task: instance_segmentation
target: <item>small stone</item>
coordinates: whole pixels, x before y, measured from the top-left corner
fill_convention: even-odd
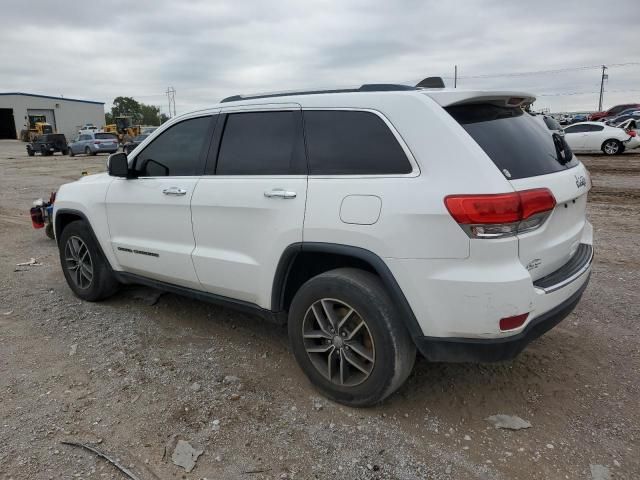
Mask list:
[[[605,466],[597,464],[590,464],[590,469],[592,480],[610,480],[611,478],[609,468]]]
[[[201,386],[198,382],[194,382],[190,387],[192,391],[196,392],[201,390]]]
[[[235,393],[233,394],[231,394],[229,398],[230,400],[235,401],[239,400],[241,398],[239,394]]]
[[[174,464],[183,468],[188,473],[192,471],[199,457],[203,453],[203,449],[197,449],[184,440],[178,440],[171,456],[171,459]]]
[[[323,405],[319,402],[314,402],[313,408],[318,411],[323,409]]]
[[[619,461],[614,459],[614,461],[613,459],[614,466],[618,467],[622,466],[621,465]]]
[[[553,444],[546,444],[546,448],[549,449],[553,449],[555,448]]]
[[[494,424],[495,428],[500,429],[518,430],[523,429],[530,428],[532,425],[528,422],[517,416],[506,415],[502,414],[498,414],[486,418],[486,420]]]
[[[471,437],[469,435],[465,435],[464,438],[465,441],[471,441]]]
[[[221,462],[222,461],[222,457],[219,455],[218,454],[215,458],[216,463],[217,462]]]
[[[224,377],[223,382],[225,384],[232,384],[239,383],[240,380],[239,377],[232,375],[228,375]]]
[[[74,356],[76,354],[78,345],[76,344],[72,344],[70,348],[69,355],[70,356]]]
[[[447,474],[451,474],[452,470],[452,466],[451,465],[447,465],[445,469],[445,473]]]
[[[220,429],[220,420],[216,419],[212,421],[212,430],[217,431]]]

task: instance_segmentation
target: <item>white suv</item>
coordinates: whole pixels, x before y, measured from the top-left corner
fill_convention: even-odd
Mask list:
[[[553,135],[520,108],[535,99],[526,93],[413,88],[399,85],[365,85],[361,88],[228,98],[212,108],[177,117],[160,127],[127,157],[122,152],[109,157],[109,174],[90,175],[60,188],[54,207],[54,224],[64,274],[71,289],[82,299],[96,301],[113,294],[120,283],[139,283],[254,312],[276,322],[287,323],[292,350],[305,375],[328,397],[348,405],[365,406],[379,402],[400,387],[413,369],[416,348],[431,361],[494,361],[513,358],[529,343],[569,315],[587,286],[592,262],[592,228],[585,216],[590,177],[560,136]]]

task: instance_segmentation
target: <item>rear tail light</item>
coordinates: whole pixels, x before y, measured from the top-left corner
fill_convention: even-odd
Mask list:
[[[627,134],[631,137],[635,137],[636,135],[636,131],[631,129],[629,129],[628,131],[627,129]]]
[[[45,227],[44,226],[44,216],[41,208],[37,207],[34,207],[30,209],[30,213],[33,227],[37,229]]]
[[[554,196],[549,189],[543,188],[500,194],[464,195],[452,195],[445,197],[444,201],[447,209],[456,221],[471,238],[498,238],[511,236],[533,230],[541,226],[555,207],[556,203]]]
[[[518,328],[524,324],[529,314],[527,313],[505,318],[500,319],[499,324],[500,331],[511,330]]]

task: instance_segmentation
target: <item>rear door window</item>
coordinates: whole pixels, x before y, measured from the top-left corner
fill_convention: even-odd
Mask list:
[[[566,162],[566,153],[571,150],[561,137],[542,130],[530,115],[525,115],[522,109],[488,104],[469,104],[465,105],[452,106],[445,109],[469,134],[485,152],[502,173],[510,180],[549,174],[577,166],[576,158],[569,154],[570,161]]]
[[[412,172],[412,167],[403,149],[385,122],[375,113],[360,111],[312,111],[304,111],[305,134],[309,163],[309,173],[316,175],[360,175],[383,174],[406,174]]]
[[[306,173],[306,160],[304,154],[304,142],[302,134],[301,112],[297,111],[278,111],[231,113],[227,115],[218,155],[216,171],[216,175],[286,175]]]

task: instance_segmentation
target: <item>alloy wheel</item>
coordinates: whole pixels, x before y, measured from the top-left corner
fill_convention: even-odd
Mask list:
[[[605,153],[612,155],[617,153],[619,149],[619,146],[617,142],[613,141],[610,141],[605,143],[604,147]]]
[[[66,267],[75,286],[80,289],[86,289],[90,287],[93,277],[93,263],[87,246],[83,240],[77,236],[71,236],[67,241],[65,247],[65,257]]]
[[[328,380],[337,385],[350,387],[358,385],[365,381],[370,375],[375,365],[375,348],[372,335],[364,318],[352,307],[337,299],[324,298],[315,302],[307,311],[304,318],[302,331],[305,350],[315,368]]]

